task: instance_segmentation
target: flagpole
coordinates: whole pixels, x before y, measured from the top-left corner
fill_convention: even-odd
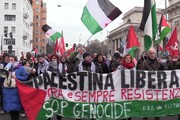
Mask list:
[[[167,19],[167,0],[165,0],[165,9],[166,21]]]
[[[84,47],[85,45],[90,39],[93,35],[91,35],[86,41],[83,45]]]

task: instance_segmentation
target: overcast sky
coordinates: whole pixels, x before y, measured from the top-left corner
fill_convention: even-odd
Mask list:
[[[74,43],[78,44],[79,42],[82,44],[84,44],[91,35],[91,34],[81,21],[81,16],[83,9],[83,8],[88,0],[42,0],[47,3],[47,24],[51,26],[52,28],[53,29],[61,32],[63,29],[64,39],[67,44],[68,42],[70,46]],[[109,0],[122,11],[122,14],[115,20],[110,23],[103,31],[98,33],[93,36],[92,36],[90,40],[98,39],[102,40],[105,39],[106,36],[108,31],[110,31],[115,28],[119,26],[122,22],[121,18],[122,18],[124,13],[125,13],[131,9],[136,6],[140,6],[143,7],[144,1],[145,0]],[[164,8],[165,4],[164,0],[156,0],[157,8]],[[58,7],[58,5],[61,5],[61,7]]]

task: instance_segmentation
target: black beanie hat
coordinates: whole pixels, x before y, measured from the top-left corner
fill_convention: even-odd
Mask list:
[[[113,56],[115,59],[118,59],[122,56],[117,52],[115,52]]]
[[[88,56],[90,56],[90,54],[86,52],[83,54],[83,59],[84,59]]]

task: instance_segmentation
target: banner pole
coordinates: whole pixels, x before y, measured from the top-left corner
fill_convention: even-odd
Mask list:
[[[83,45],[84,47],[85,45],[90,39],[93,35],[91,35],[86,41]]]

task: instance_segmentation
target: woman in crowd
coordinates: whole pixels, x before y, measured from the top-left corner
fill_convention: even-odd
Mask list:
[[[22,109],[22,107],[19,96],[18,91],[16,87],[17,86],[9,87],[8,87],[4,85],[3,90],[3,110],[7,112],[11,112],[10,113],[11,120],[18,120],[19,118],[19,113]],[[6,79],[10,79],[8,78],[13,79],[17,79],[21,81],[25,81],[28,80],[28,73],[25,67],[26,66],[30,65],[29,64],[26,60],[23,65],[20,68],[19,65],[17,61],[17,58],[14,56],[10,56],[9,58],[10,62],[6,65],[10,68],[9,71],[9,75],[12,75]]]
[[[59,62],[59,57],[56,55],[52,55],[50,58],[49,66],[48,71],[51,71],[52,73],[56,73],[60,70],[58,70]]]
[[[109,73],[109,70],[107,65],[102,54],[98,54],[95,59],[94,62],[94,63],[96,66],[96,72],[99,73]]]
[[[128,54],[124,56],[121,62],[121,65],[117,68],[122,69],[135,69],[135,65],[133,61],[133,59],[131,55]]]
[[[60,61],[58,69],[60,71],[58,71],[60,75],[64,76],[68,73],[73,72],[73,67],[71,63],[67,61],[66,56],[61,56],[60,59]]]
[[[56,55],[54,54],[50,56],[49,66],[48,71],[52,72],[53,73],[58,74],[59,68],[58,70],[59,62],[59,57]],[[62,116],[57,115],[57,120],[61,120],[62,118]],[[50,120],[51,120],[51,118],[47,119]]]
[[[133,61],[133,59],[131,55],[128,54],[126,55],[122,58],[121,64],[122,65],[118,66],[118,68],[123,70],[127,69],[132,70],[130,69],[135,69],[135,65]],[[131,120],[131,118],[126,118],[128,119],[127,120]],[[126,120],[126,119],[122,119],[122,120]]]

